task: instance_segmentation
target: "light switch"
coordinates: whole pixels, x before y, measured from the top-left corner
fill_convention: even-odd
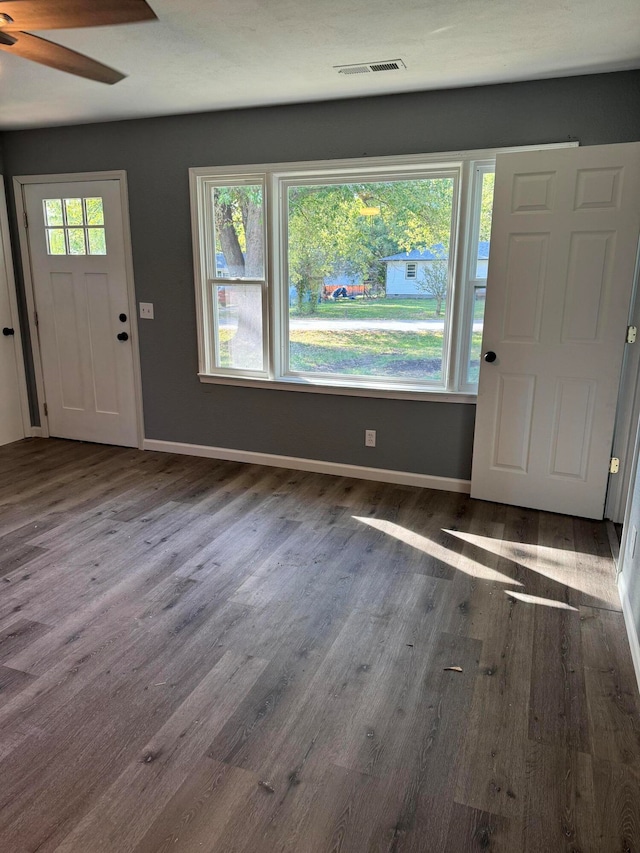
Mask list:
[[[145,319],[154,319],[154,307],[153,303],[140,302],[139,304],[140,318]]]

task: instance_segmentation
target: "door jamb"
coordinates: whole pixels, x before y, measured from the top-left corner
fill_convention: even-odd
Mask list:
[[[35,303],[28,234],[28,230],[25,224],[25,211],[24,186],[31,184],[37,184],[98,181],[103,180],[116,180],[119,184],[124,244],[124,252],[129,314],[132,320],[130,327],[134,381],[136,428],[138,448],[142,450],[144,441],[144,426],[142,400],[142,389],[136,302],[133,266],[128,196],[127,177],[125,169],[96,172],[17,176],[13,177],[15,204],[18,221],[19,238],[25,291],[26,297],[37,394],[37,400],[43,437],[49,437],[49,422],[44,410],[45,394],[41,355],[37,327],[35,321]]]
[[[617,475],[610,475],[605,505],[604,517],[620,524],[625,520],[630,483],[635,469],[634,459],[636,438],[636,428],[640,414],[640,397],[638,385],[638,378],[640,370],[640,339],[636,343],[626,344],[621,372],[616,410],[616,417],[612,449],[612,455],[620,459],[621,469]],[[640,327],[640,241],[639,243],[636,258],[632,295],[630,304],[628,324]]]
[[[3,258],[8,291],[9,309],[12,326],[14,330],[14,347],[15,353],[19,394],[24,437],[30,437],[34,434],[31,422],[21,329],[20,317],[18,310],[12,252],[9,230],[7,202],[3,179],[0,175],[0,243],[2,244]]]

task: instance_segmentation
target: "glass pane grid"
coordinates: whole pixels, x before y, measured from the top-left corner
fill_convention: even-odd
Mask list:
[[[103,202],[101,197],[45,199],[43,203],[47,251],[49,255],[106,255],[106,238],[104,226],[104,217]]]

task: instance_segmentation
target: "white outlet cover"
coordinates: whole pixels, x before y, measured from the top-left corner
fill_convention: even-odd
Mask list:
[[[154,319],[154,307],[153,303],[139,302],[139,308],[140,318],[147,319]]]

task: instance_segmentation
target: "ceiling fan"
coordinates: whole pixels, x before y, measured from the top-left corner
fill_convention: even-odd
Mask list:
[[[24,58],[79,76],[107,84],[113,84],[123,79],[125,75],[84,55],[57,44],[24,31],[33,30],[64,29],[124,24],[156,19],[156,15],[145,0],[0,0],[0,49]]]

